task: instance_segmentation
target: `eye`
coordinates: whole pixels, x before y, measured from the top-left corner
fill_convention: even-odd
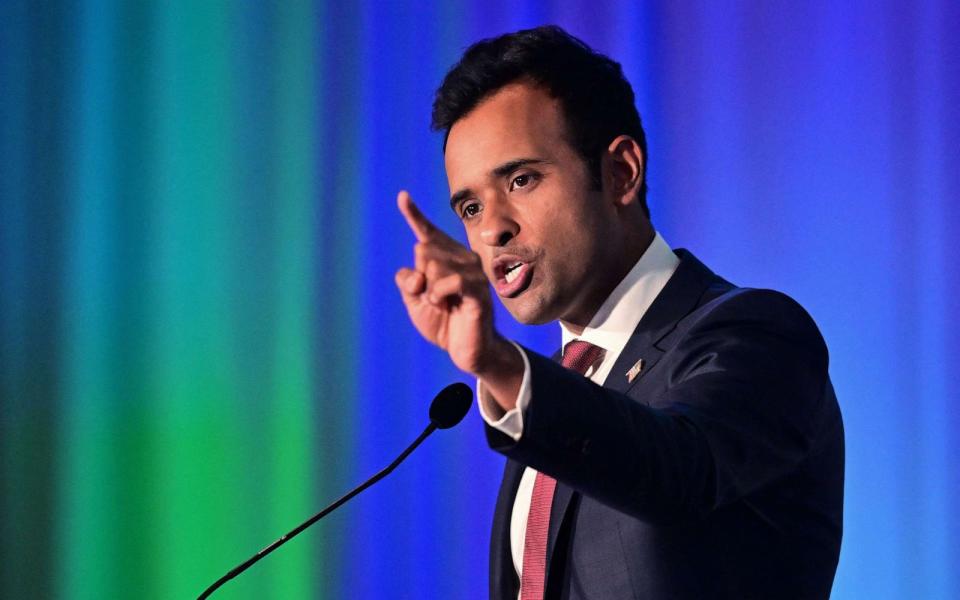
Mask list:
[[[538,175],[535,173],[524,173],[519,175],[518,175],[511,180],[509,187],[510,191],[513,191],[517,189],[529,187],[536,182]]]
[[[531,179],[530,175],[526,174],[522,174],[514,178],[511,182],[510,189],[522,188],[528,185]]]
[[[462,207],[462,216],[465,220],[473,217],[480,213],[481,209],[479,203],[475,202],[466,202]]]

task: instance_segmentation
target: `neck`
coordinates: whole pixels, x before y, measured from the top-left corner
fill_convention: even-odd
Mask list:
[[[655,230],[649,225],[635,235],[628,237],[623,251],[612,257],[609,263],[608,277],[599,285],[595,289],[587,302],[583,304],[589,308],[560,319],[561,323],[574,334],[579,336],[591,321],[606,300],[623,280],[640,259],[649,247],[655,236]]]

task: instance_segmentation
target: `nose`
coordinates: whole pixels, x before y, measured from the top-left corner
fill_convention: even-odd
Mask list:
[[[480,234],[481,241],[485,244],[491,246],[503,246],[519,234],[520,228],[507,203],[499,197],[488,197],[483,210],[483,219]]]

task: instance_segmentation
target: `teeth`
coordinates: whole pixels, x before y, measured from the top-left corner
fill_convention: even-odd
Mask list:
[[[520,271],[519,267],[523,264],[518,262],[516,265],[511,266],[505,274],[505,278],[508,283],[513,282],[519,275]]]

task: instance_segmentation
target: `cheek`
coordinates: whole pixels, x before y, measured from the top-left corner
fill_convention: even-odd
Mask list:
[[[465,230],[467,241],[468,247],[471,251],[479,253],[479,247],[478,240],[474,238],[469,229]]]
[[[580,253],[586,244],[586,233],[591,229],[591,223],[585,221],[582,216],[567,210],[558,212],[556,218],[545,231],[546,239],[549,240],[559,254],[574,257]]]
[[[583,214],[568,214],[551,234],[553,249],[553,254],[556,259],[557,271],[557,277],[563,281],[579,281],[589,273],[591,266],[598,261],[599,244],[603,243],[602,230],[593,215]]]

